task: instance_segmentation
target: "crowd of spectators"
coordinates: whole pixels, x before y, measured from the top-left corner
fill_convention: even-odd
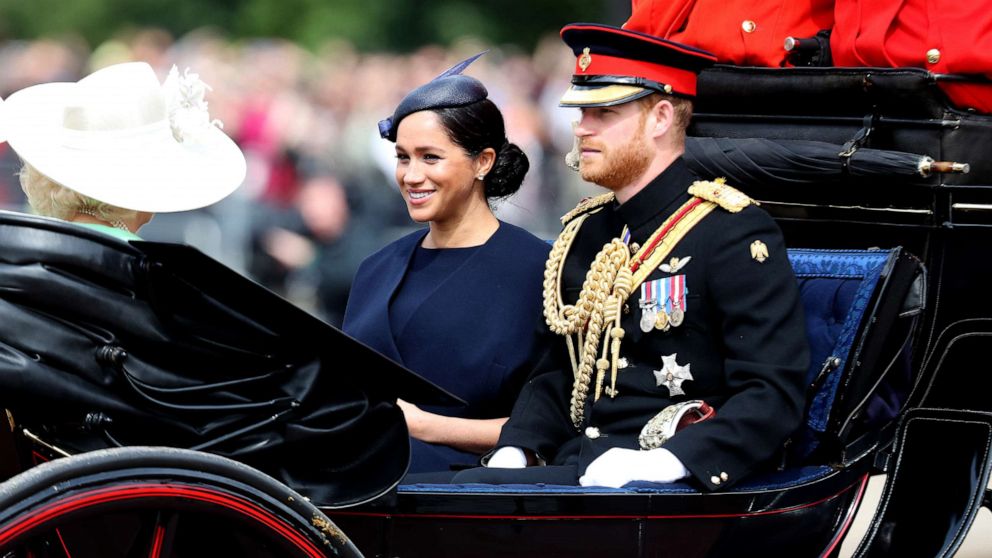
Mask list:
[[[222,121],[226,132],[240,144],[248,160],[248,176],[242,189],[219,205],[191,214],[163,214],[141,231],[146,239],[185,242],[198,247],[335,324],[339,323],[354,271],[362,258],[416,226],[408,217],[393,178],[394,146],[379,137],[376,125],[412,87],[426,82],[456,61],[483,50],[491,50],[466,72],[482,81],[506,117],[509,139],[527,152],[532,169],[519,193],[498,207],[497,216],[547,238],[558,230],[558,216],[593,191],[564,166],[562,155],[572,147],[570,123],[578,114],[557,107],[557,99],[567,86],[574,58],[554,33],[530,52],[465,39],[447,48],[425,47],[413,53],[360,52],[344,41],[330,38],[314,52],[280,39],[231,40],[207,28],[176,38],[156,28],[131,31],[94,48],[74,39],[0,42],[0,96],[43,81],[74,81],[99,67],[130,60],[149,61],[163,79],[173,65],[198,73],[213,90],[207,94],[211,116]],[[15,175],[19,165],[9,148],[0,144],[0,207],[23,211],[24,201]]]

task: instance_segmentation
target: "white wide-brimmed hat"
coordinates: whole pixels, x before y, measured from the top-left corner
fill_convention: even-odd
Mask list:
[[[237,189],[246,177],[246,161],[238,146],[209,119],[203,97],[207,86],[194,74],[179,75],[175,67],[163,86],[148,63],[135,62],[113,65],[95,72],[76,83],[50,83],[28,87],[9,96],[1,109],[0,132],[23,161],[57,183],[96,200],[127,209],[152,212],[182,211],[203,207],[219,201]]]

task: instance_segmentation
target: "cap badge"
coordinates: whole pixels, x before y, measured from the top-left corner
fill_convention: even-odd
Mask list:
[[[578,64],[581,70],[585,72],[592,63],[592,58],[590,52],[590,47],[585,47],[582,54],[578,60]]]

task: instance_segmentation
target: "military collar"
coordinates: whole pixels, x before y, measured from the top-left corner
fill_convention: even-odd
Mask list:
[[[687,196],[687,187],[699,178],[690,171],[684,160],[680,157],[670,165],[665,170],[625,203],[618,205],[614,201],[614,211],[621,220],[629,227],[635,237],[641,228],[656,221],[659,214],[664,211],[675,202]]]

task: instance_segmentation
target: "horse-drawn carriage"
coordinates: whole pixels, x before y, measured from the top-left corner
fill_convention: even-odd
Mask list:
[[[636,483],[621,489],[528,485],[401,485],[409,442],[394,398],[451,402],[451,398],[190,248],[148,243],[122,243],[51,221],[8,214],[0,217],[0,300],[5,318],[0,330],[0,378],[12,429],[6,463],[28,468],[40,460],[121,445],[170,445],[198,451],[125,448],[59,459],[12,478],[0,492],[0,551],[19,555],[356,555],[349,538],[368,556],[669,555],[678,556],[837,555],[872,474],[888,473],[883,499],[858,555],[952,555],[984,501],[989,478],[992,417],[980,356],[992,328],[992,299],[983,292],[992,270],[981,249],[992,224],[992,162],[982,153],[992,136],[992,118],[948,109],[934,85],[938,77],[923,71],[831,68],[757,69],[718,67],[703,73],[687,157],[702,175],[722,175],[763,204],[783,228],[802,294],[812,352],[806,421],[782,450],[780,466],[713,494],[689,484]],[[927,158],[896,156],[895,150],[963,163],[941,174]],[[275,480],[203,452],[231,457],[269,473]]]

